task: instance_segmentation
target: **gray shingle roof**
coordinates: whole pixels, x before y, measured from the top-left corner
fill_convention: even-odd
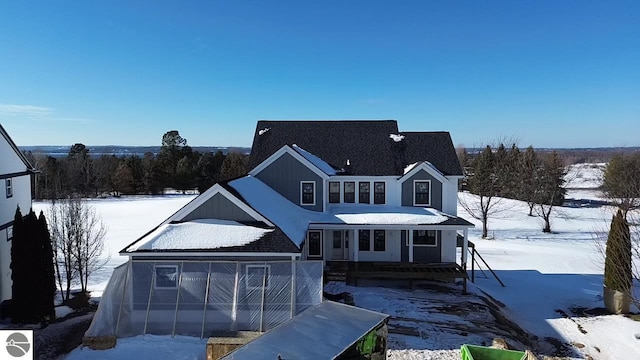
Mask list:
[[[402,175],[404,167],[414,162],[429,161],[446,175],[461,175],[462,173],[451,139],[448,132],[414,132],[402,133],[406,138],[397,142],[390,138],[390,134],[399,134],[397,122],[393,120],[327,121],[274,121],[262,120],[257,123],[249,161],[249,168],[253,168],[265,160],[283,146],[296,144],[311,153],[319,157],[338,169],[342,168],[346,170],[345,174],[378,176],[387,175]],[[351,166],[345,166],[348,159]]]

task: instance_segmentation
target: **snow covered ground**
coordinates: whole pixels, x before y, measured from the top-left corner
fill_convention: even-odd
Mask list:
[[[476,287],[471,286],[471,291],[481,295],[485,292],[506,306],[500,310],[527,331],[541,338],[552,337],[570,345],[583,356],[588,354],[594,359],[640,358],[640,323],[623,316],[597,315],[598,311],[588,310],[602,307],[603,260],[596,245],[596,234],[607,231],[614,210],[605,206],[579,206],[559,208],[552,218],[552,234],[543,234],[541,218],[527,216],[527,204],[504,199],[502,204],[507,210],[489,222],[491,240],[480,239],[480,223],[468,217],[460,206],[459,214],[478,225],[470,233],[470,240],[507,286],[503,288],[484,268],[487,278],[478,269],[476,273]],[[454,332],[441,331],[443,322],[473,325],[473,315],[481,315],[480,311],[473,311],[459,318],[446,311],[438,311],[436,301],[457,303],[459,295],[430,291],[426,289],[410,290],[364,287],[342,289],[352,292],[358,305],[378,311],[386,312],[395,317],[397,328],[390,336],[389,359],[458,359],[460,344],[485,342],[490,334],[459,336]],[[194,196],[166,196],[154,198],[148,197],[97,200],[91,201],[109,228],[108,240],[111,256],[109,264],[90,282],[95,294],[105,286],[113,267],[125,261],[117,252],[155,226],[190,200]],[[204,343],[201,339],[144,337],[119,340],[116,349],[99,352],[83,349],[75,349],[68,359],[110,359],[114,358],[193,359],[204,357]],[[583,165],[570,168],[568,198],[591,200],[601,200],[602,196],[597,189],[600,181],[599,166]],[[476,294],[467,302],[481,304]],[[36,211],[47,206],[43,203],[34,203]]]

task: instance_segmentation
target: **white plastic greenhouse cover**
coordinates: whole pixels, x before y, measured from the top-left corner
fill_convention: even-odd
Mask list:
[[[322,287],[323,265],[320,261],[155,261],[131,260],[115,269],[104,292],[97,311],[85,336],[94,337],[110,336],[127,337],[145,334],[206,337],[225,331],[267,331],[287,321],[309,307],[322,303]]]

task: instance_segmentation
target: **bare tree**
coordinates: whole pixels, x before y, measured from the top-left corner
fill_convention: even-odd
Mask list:
[[[538,189],[536,200],[537,205],[535,209],[537,215],[544,220],[543,232],[547,233],[551,232],[551,215],[555,206],[562,205],[564,198],[565,190],[563,186],[565,181],[566,169],[560,156],[555,152],[545,156],[536,175],[536,182]]]
[[[50,231],[54,250],[54,263],[56,271],[56,280],[61,291],[63,300],[68,300],[70,295],[72,285],[79,284],[82,292],[86,292],[89,278],[94,271],[104,265],[108,260],[101,257],[104,247],[104,238],[106,234],[106,228],[87,200],[75,198],[69,198],[53,202],[48,214]]]
[[[467,174],[466,182],[469,192],[476,196],[470,197],[460,196],[459,202],[469,215],[476,219],[481,221],[483,226],[482,233],[482,238],[487,238],[488,234],[488,222],[489,218],[509,209],[501,203],[505,200],[498,196],[501,186],[496,171],[501,170],[501,165],[496,164],[493,152],[489,145],[474,159],[470,169],[471,172]]]

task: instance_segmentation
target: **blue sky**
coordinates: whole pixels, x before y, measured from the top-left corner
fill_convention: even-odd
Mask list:
[[[250,146],[257,119],[398,119],[402,131],[450,130],[454,143],[472,146],[502,138],[515,139],[523,146],[556,147],[640,146],[640,1],[383,1],[371,0],[301,1],[297,0],[239,1],[59,1],[35,2],[0,0],[0,121],[19,145],[68,145],[79,142],[91,145],[159,145],[164,132],[176,128],[191,145]]]

